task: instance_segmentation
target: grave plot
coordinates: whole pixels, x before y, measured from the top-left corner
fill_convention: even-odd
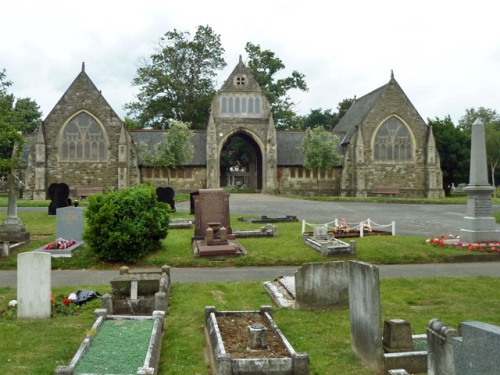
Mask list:
[[[350,241],[349,244],[336,238],[330,233],[329,234],[327,225],[314,226],[314,233],[303,232],[303,239],[305,244],[314,249],[324,256],[330,256],[350,254],[355,254],[356,250],[354,241]]]
[[[157,374],[162,344],[165,311],[156,311],[150,316],[107,315],[106,309],[97,309],[95,313],[96,319],[91,329],[85,338],[68,366],[58,366],[55,371],[55,375],[73,375],[82,374],[89,375],[106,374],[123,375],[135,374],[139,375],[152,374]]]
[[[337,239],[352,238],[377,235],[395,235],[395,222],[393,221],[388,224],[380,224],[376,223],[369,218],[360,222],[348,223],[345,219],[341,218],[327,223],[318,224],[310,223],[305,220],[302,221],[302,235],[306,234],[311,238],[314,234],[314,229],[318,227],[326,227],[326,230],[323,229],[323,235],[328,235]],[[313,229],[313,231],[305,231],[308,227]]]
[[[205,335],[207,346],[207,353],[213,374],[218,375],[243,374],[274,374],[279,375],[292,374],[296,375],[309,374],[309,356],[305,353],[297,353],[272,319],[272,311],[270,306],[261,306],[260,311],[225,311],[217,312],[214,306],[206,306],[205,311]]]
[[[241,221],[253,223],[266,223],[289,222],[297,222],[298,220],[296,216],[288,215],[284,217],[279,217],[273,218],[263,215],[262,214],[261,218],[256,219],[254,218],[249,218],[239,217],[237,221]]]
[[[41,252],[49,254],[53,257],[71,257],[74,252],[82,245],[84,244],[83,237],[84,207],[73,207],[69,206],[55,209],[57,213],[56,220],[56,240],[34,250],[34,252]]]
[[[115,277],[110,281],[112,292],[111,294],[105,294],[102,298],[102,307],[107,310],[109,314],[141,315],[150,314],[156,310],[168,312],[168,303],[171,283],[170,280],[170,266],[163,266],[160,270],[144,271],[130,271],[128,267],[121,267],[120,274]]]

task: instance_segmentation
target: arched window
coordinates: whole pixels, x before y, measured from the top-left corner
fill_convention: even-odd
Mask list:
[[[384,122],[379,128],[374,139],[374,161],[400,162],[409,161],[413,160],[413,143],[410,131],[401,120],[395,117],[391,117]]]
[[[106,136],[101,126],[87,113],[81,112],[72,118],[66,125],[62,131],[60,141],[60,155],[62,161],[101,161],[107,159],[107,147]]]
[[[234,98],[230,97],[228,99],[228,112],[230,113],[234,113],[233,103],[233,99]]]
[[[240,99],[241,98],[237,97],[235,99],[235,113],[240,113]]]
[[[260,112],[260,100],[259,98],[255,98],[255,113],[259,114]]]
[[[253,113],[254,109],[254,102],[253,98],[249,98],[248,101],[248,113]]]
[[[221,112],[223,113],[227,113],[227,99],[226,97],[222,97]]]

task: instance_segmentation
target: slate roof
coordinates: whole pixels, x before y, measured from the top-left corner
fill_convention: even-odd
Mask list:
[[[305,137],[305,132],[278,131],[276,132],[277,142],[277,162],[278,166],[286,166],[303,165],[304,161],[303,156],[300,150],[300,146],[302,142]]]
[[[361,125],[372,108],[384,92],[388,84],[386,84],[355,100],[355,101],[346,113],[335,127],[334,132],[340,135],[342,145],[349,142],[356,129],[356,127]]]
[[[206,130],[194,130],[192,139],[194,148],[194,152],[192,160],[185,165],[189,166],[195,166],[206,165]],[[164,132],[163,130],[129,130],[131,136],[134,143],[135,144],[142,142],[146,143],[150,148],[152,150],[154,150],[154,146],[162,139]]]

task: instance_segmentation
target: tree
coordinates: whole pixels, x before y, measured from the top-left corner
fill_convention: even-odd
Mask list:
[[[0,73],[0,174],[7,174],[11,172],[11,169],[17,165],[18,159],[22,151],[22,147],[24,140],[17,128],[16,125],[20,125],[15,120],[15,114],[13,108],[14,96],[7,91],[12,84],[6,77],[5,70],[1,70]],[[16,153],[14,153],[14,148],[17,144]]]
[[[340,160],[340,155],[338,151],[338,148],[340,141],[337,135],[325,130],[323,126],[318,126],[314,128],[306,130],[306,135],[300,147],[304,157],[304,165],[308,170],[317,169],[321,169],[328,170],[339,164]],[[319,173],[317,176],[317,186],[319,190]]]
[[[465,115],[460,118],[458,124],[458,128],[470,134],[471,132],[471,127],[475,120],[479,118],[485,125],[492,124],[500,124],[500,115],[497,114],[495,110],[482,107],[477,108],[479,109],[472,108],[466,109]]]
[[[14,115],[16,119],[17,127],[18,131],[20,131],[24,134],[28,134],[36,132],[42,121],[42,113],[39,106],[36,102],[29,98],[17,99],[14,108]]]
[[[154,52],[149,59],[143,59],[132,84],[139,87],[138,101],[126,104],[125,108],[129,110],[129,114],[133,117],[144,127],[150,126],[155,129],[168,129],[170,119],[190,123],[195,128],[201,128],[205,127],[208,117],[211,102],[215,94],[215,79],[218,71],[225,67],[226,63],[223,57],[224,50],[221,45],[220,38],[209,26],[198,26],[193,39],[188,31],[181,32],[176,30],[167,32],[159,41]]]
[[[274,53],[268,50],[261,50],[261,47],[248,42],[245,48],[249,58],[248,66],[253,76],[263,91],[271,105],[271,110],[275,124],[278,129],[297,129],[300,125],[300,119],[293,110],[294,104],[288,94],[289,90],[296,89],[306,92],[308,89],[304,75],[296,71],[292,72],[291,76],[279,79],[275,79],[275,75],[285,67],[281,59],[277,58]]]
[[[169,130],[165,132],[162,140],[156,144],[153,152],[145,143],[139,143],[138,147],[139,159],[146,165],[156,168],[161,168],[163,167],[167,169],[167,175],[168,183],[170,183],[170,168],[174,169],[186,163],[192,159],[194,153],[194,149],[192,143],[192,132],[189,128],[188,124],[178,121],[170,120]]]
[[[302,129],[306,129],[313,128],[319,125],[323,125],[326,130],[331,130],[337,125],[340,120],[351,106],[355,100],[354,98],[346,98],[339,103],[337,107],[338,112],[334,112],[330,109],[323,111],[321,108],[317,109],[312,109],[308,115],[301,118],[302,124]]]
[[[450,195],[453,184],[463,183],[467,183],[470,169],[470,134],[454,125],[449,115],[442,120],[437,117],[434,120],[428,119],[428,123],[432,128],[437,149],[440,156],[440,162],[443,175],[443,187],[446,197]]]
[[[485,127],[486,139],[486,145],[487,159],[488,165],[490,169],[492,186],[496,187],[496,182],[495,173],[499,165],[500,161],[500,126],[491,124]],[[496,199],[496,188],[492,194]]]

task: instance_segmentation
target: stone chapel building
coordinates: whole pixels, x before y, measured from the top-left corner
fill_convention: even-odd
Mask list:
[[[438,197],[443,195],[440,165],[431,129],[422,119],[392,75],[389,83],[356,100],[333,131],[341,137],[342,163],[331,170],[306,170],[300,148],[305,132],[276,131],[269,102],[241,59],[213,99],[206,130],[193,130],[194,155],[191,161],[169,173],[163,168],[153,168],[139,163],[136,146],[141,141],[152,147],[162,139],[164,130],[138,130],[128,131],[85,72],[85,66],[44,121],[26,149],[25,188],[24,197],[28,199],[48,199],[47,191],[50,184],[64,182],[72,189],[79,187],[97,187],[109,192],[148,181],[155,186],[172,186],[176,192],[191,192],[203,188],[229,187],[250,189],[257,192],[301,194],[322,194],[352,196],[369,196],[388,188],[397,195],[411,197]],[[250,151],[250,163],[244,170],[226,171],[221,168],[221,156],[227,143],[235,137],[247,144]]]

